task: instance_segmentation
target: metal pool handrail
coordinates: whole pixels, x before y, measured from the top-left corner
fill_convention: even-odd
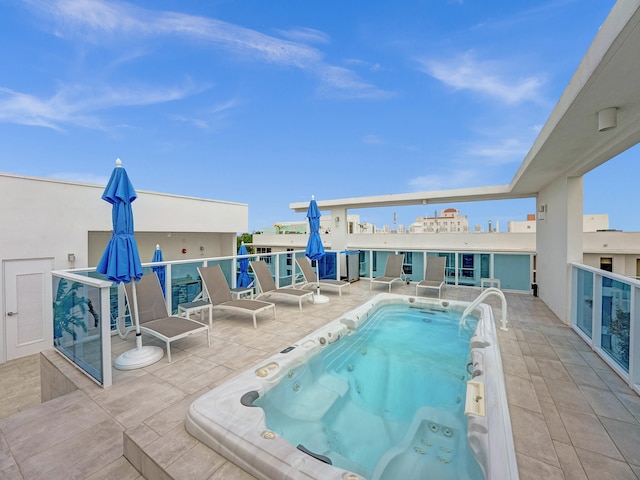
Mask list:
[[[501,325],[500,329],[504,331],[508,330],[506,326],[507,322],[507,306],[506,299],[503,293],[499,288],[492,287],[483,291],[464,311],[461,317],[460,321],[463,325],[466,317],[484,300],[491,295],[496,295],[500,297],[502,302],[502,316]]]

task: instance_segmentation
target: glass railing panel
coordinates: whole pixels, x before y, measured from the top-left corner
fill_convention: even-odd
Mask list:
[[[575,320],[576,326],[586,335],[592,339],[593,319],[593,273],[582,269],[577,269],[577,273],[576,277],[577,283],[576,287],[577,289]]]
[[[373,278],[383,276],[385,269],[388,257],[391,252],[383,251],[373,251],[372,255],[373,273]]]
[[[601,348],[609,354],[625,371],[629,372],[630,319],[630,306],[631,289],[630,285],[610,278],[602,277],[602,286]]]
[[[295,284],[299,284],[304,283],[304,277],[301,270],[297,264],[295,258],[301,259],[306,258],[305,251],[299,252],[301,251],[294,253],[292,259],[293,263],[294,281]]]
[[[446,257],[445,272],[445,282],[448,284],[455,284],[455,253],[437,252],[427,252],[427,265],[430,257]],[[425,267],[423,264],[423,270],[421,275],[420,280],[424,279]],[[415,260],[418,257],[414,257]]]
[[[404,251],[397,252],[404,255],[403,264],[403,270],[404,278],[415,279],[417,276],[424,275],[424,271],[420,272],[420,269],[416,267],[423,264],[422,257],[423,257],[422,252]]]
[[[446,283],[451,285],[455,285],[456,281],[456,257],[455,253],[449,252],[439,252],[437,253],[429,253],[428,255],[440,256],[446,258],[445,279]]]
[[[514,290],[527,291],[531,290],[531,260],[529,254],[494,254],[494,278],[499,279],[501,283],[501,289]]]
[[[221,259],[223,260],[208,261],[207,266],[219,265],[227,281],[229,288],[233,288],[237,283],[237,277],[239,274],[238,266],[236,264],[236,268],[234,272],[234,263],[232,259]]]
[[[332,279],[332,280],[337,278],[337,264],[338,258],[336,252],[330,251],[325,251],[325,255],[318,261],[318,274],[320,279]]]
[[[278,255],[274,254],[259,254],[258,260],[263,261],[266,265],[277,286],[282,286],[277,282],[280,281],[276,278],[279,274],[280,267],[278,259]]]
[[[368,278],[369,276],[370,267],[372,260],[372,252],[369,250],[361,250],[359,254],[359,262],[360,268],[359,277],[363,277]]]
[[[203,266],[203,261],[198,262],[182,263],[172,265],[171,272],[171,301],[173,313],[177,313],[178,305],[192,301],[202,292],[202,283],[196,267]]]
[[[102,346],[101,323],[101,301],[100,288],[53,275],[53,284],[54,300],[53,305],[54,327],[54,347],[70,360],[99,382],[103,383]]]
[[[289,253],[284,254],[280,255],[274,257],[274,261],[278,261],[279,271],[279,276],[280,280],[278,285],[281,287],[291,286],[293,282],[294,268],[295,268],[293,254]]]

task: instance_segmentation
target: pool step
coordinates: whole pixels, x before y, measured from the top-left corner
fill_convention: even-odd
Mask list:
[[[341,397],[347,392],[349,387],[347,381],[335,375],[327,374],[322,374],[315,383],[304,386],[299,392],[297,401],[287,406],[287,414],[293,418],[303,419],[309,421],[315,421],[320,420],[331,407],[337,399]]]

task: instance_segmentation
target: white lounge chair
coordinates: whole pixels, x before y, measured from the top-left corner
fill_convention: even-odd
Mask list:
[[[186,317],[169,315],[164,298],[156,272],[144,275],[136,284],[136,292],[138,312],[138,318],[141,332],[151,335],[165,342],[166,346],[168,361],[171,362],[170,343],[193,334],[204,333],[207,337],[208,346],[210,346],[209,327],[205,324]],[[131,316],[134,321],[133,296],[133,289],[131,283],[126,283],[125,288],[125,293]]]
[[[391,287],[394,282],[398,281],[402,282],[403,268],[404,254],[389,254],[387,258],[384,274],[383,276],[372,278],[370,284],[370,291],[372,288],[373,283],[379,283],[388,285],[389,291],[391,293]]]
[[[320,279],[319,282],[315,272],[307,257],[296,257],[296,262],[300,268],[305,282],[299,288],[308,288],[310,287],[315,288],[319,285],[320,288],[330,288],[337,289],[340,296],[342,296],[342,289],[348,286],[350,292],[350,282],[332,279]]]
[[[260,298],[262,296],[273,296],[292,299],[297,299],[299,304],[299,308],[302,309],[302,301],[306,299],[312,300],[313,292],[309,292],[294,288],[286,287],[278,289],[265,262],[261,260],[251,261],[250,264],[254,274],[260,292],[256,298]]]
[[[427,257],[427,262],[424,279],[416,284],[416,296],[419,296],[419,288],[437,290],[438,294],[438,298],[440,298],[441,292],[445,285],[446,257],[440,256],[437,257],[433,256]]]
[[[214,310],[227,310],[239,313],[243,313],[252,315],[254,328],[257,328],[257,314],[272,309],[274,314],[274,319],[276,316],[276,311],[275,304],[259,300],[240,298],[242,299],[233,299],[233,296],[223,272],[219,265],[204,267],[198,267],[198,271],[202,280],[204,288]]]

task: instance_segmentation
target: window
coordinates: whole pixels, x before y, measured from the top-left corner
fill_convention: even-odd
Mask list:
[[[272,251],[271,247],[257,247],[256,249],[256,253],[261,254],[270,254]],[[260,256],[260,260],[264,260],[263,261],[268,264],[271,263],[271,255],[266,255],[264,256]]]
[[[286,259],[286,264],[287,266],[291,266],[292,264],[292,254],[287,254]],[[292,248],[288,248],[285,250],[289,252],[295,250]],[[290,268],[288,271],[290,276],[291,273]]]
[[[612,265],[613,267],[613,258],[611,257],[601,257],[600,260],[600,269],[610,272],[613,272]]]

